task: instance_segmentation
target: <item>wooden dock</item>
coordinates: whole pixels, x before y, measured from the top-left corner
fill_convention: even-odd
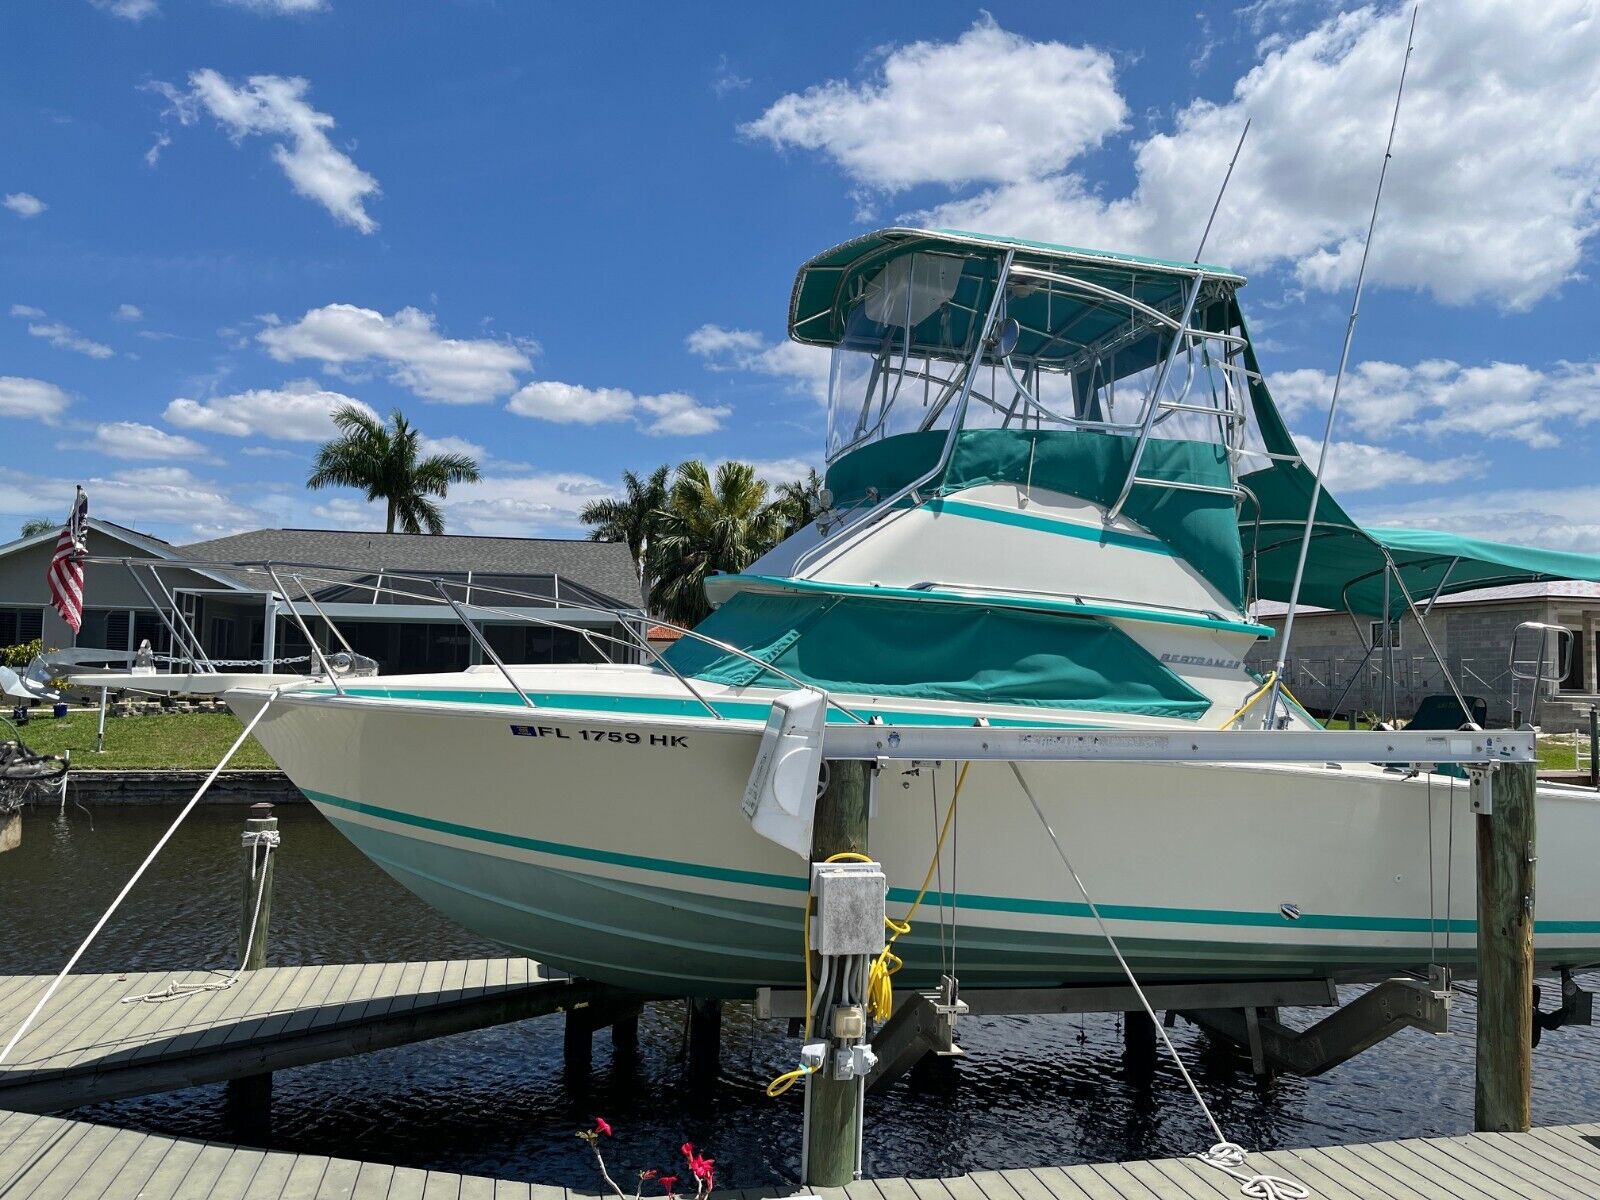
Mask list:
[[[221,980],[225,975],[192,971],[78,975],[68,978],[0,1071],[0,1109],[40,1112],[253,1075],[595,1004],[615,990],[549,970],[523,957],[264,968],[244,973],[232,987],[155,1002],[128,999],[164,989],[170,984]],[[0,977],[0,1045],[4,1044],[50,983],[49,976]]]
[[[0,1197],[9,1200],[172,1200],[186,1197],[234,1200],[578,1200],[582,1194],[558,1187],[159,1136],[46,1116],[0,1112]],[[1600,1123],[1539,1129],[1527,1134],[1481,1134],[1252,1154],[1250,1168],[1296,1179],[1322,1200],[1586,1200],[1600,1195]],[[980,1172],[948,1179],[877,1179],[815,1193],[827,1200],[1238,1200],[1239,1186],[1225,1174],[1189,1158]],[[748,1200],[792,1194],[799,1188],[717,1192],[717,1200]]]

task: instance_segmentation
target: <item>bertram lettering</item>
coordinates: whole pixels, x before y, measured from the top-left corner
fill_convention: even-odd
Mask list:
[[[667,748],[688,748],[688,735],[653,734],[597,729],[580,729],[572,731],[556,726],[511,724],[510,729],[513,735],[526,737],[549,738],[560,740],[579,740],[587,742]]]
[[[1162,662],[1193,666],[1214,667],[1230,671],[1239,669],[1242,665],[1241,660],[1216,657],[1163,653],[1159,656]]]

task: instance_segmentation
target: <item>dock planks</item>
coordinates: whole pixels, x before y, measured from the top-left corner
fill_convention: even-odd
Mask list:
[[[68,978],[0,1071],[0,1109],[42,1112],[267,1072],[537,1016],[621,994],[606,986],[571,978],[521,958],[261,968],[241,976],[234,986],[156,1002],[124,1000],[165,988],[169,982],[216,981],[224,976],[199,972],[88,974]],[[48,976],[0,977],[0,1045],[4,1044],[51,982]]]
[[[7,1200],[326,1200],[589,1200],[588,1195],[559,1187],[173,1138],[46,1116],[0,1111],[0,1195]],[[1536,1129],[1529,1134],[1476,1134],[1251,1154],[1251,1169],[1295,1178],[1322,1200],[1477,1200],[1481,1197],[1513,1197],[1517,1200],[1589,1200],[1600,1193],[1600,1123]],[[980,1172],[948,1179],[875,1179],[817,1192],[825,1200],[1229,1200],[1241,1194],[1235,1180],[1192,1159],[1158,1160]],[[791,1194],[800,1190],[771,1188],[718,1192],[716,1200],[747,1200]]]

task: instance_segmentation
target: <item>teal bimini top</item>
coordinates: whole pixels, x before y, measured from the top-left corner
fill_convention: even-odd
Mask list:
[[[803,683],[831,691],[878,697],[897,697],[1195,719],[1207,712],[1211,702],[1121,631],[1103,621],[981,605],[931,604],[911,600],[744,591],[734,594],[696,630],[742,650]],[[689,677],[732,686],[792,687],[784,675],[695,639],[683,638],[663,655],[671,667]]]

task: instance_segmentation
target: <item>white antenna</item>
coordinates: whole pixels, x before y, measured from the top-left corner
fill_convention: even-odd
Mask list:
[[[1272,728],[1275,724],[1299,596],[1323,486],[1323,475],[1336,417],[1341,387],[1351,349],[1367,265],[1388,165],[1391,157],[1409,62],[1413,49],[1419,5],[1414,7],[1384,158],[1374,199],[1367,237],[1364,246],[1318,459],[1313,488],[1302,537],[1281,641],[1274,671],[1264,728]]]
[[[1229,183],[1252,120],[1247,118],[1234,152],[1230,161],[1213,207],[1194,256],[1194,261],[1198,266],[1202,254]]]

